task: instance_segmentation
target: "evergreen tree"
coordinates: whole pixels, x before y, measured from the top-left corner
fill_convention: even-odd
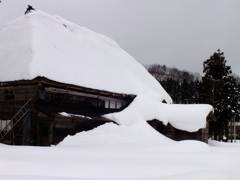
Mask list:
[[[180,90],[181,94],[181,96],[180,100],[181,98],[180,103],[183,104],[188,104],[189,102],[189,100],[191,96],[189,90],[190,90],[189,87],[189,83],[188,83],[186,78],[184,78],[183,82],[181,84],[181,92]]]
[[[168,79],[160,81],[160,83],[166,91],[170,95],[173,100],[174,103],[179,103],[180,101],[180,85],[179,81],[175,80],[172,78],[168,78]]]
[[[239,93],[236,79],[231,75],[231,67],[226,65],[226,60],[223,53],[219,50],[203,63],[204,69],[203,68],[204,77],[202,77],[202,85],[200,91],[201,96],[200,99],[201,103],[205,103],[212,104],[214,108],[214,112],[216,120],[214,122],[210,122],[209,132],[215,139],[222,140],[223,136],[228,137],[228,125],[232,117],[236,115],[239,108]]]
[[[200,82],[197,80],[195,81],[191,81],[188,86],[189,96],[188,100],[189,104],[196,104],[200,102],[198,102],[199,98],[199,86]]]

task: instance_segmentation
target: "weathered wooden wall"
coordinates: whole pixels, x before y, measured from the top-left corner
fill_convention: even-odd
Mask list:
[[[36,97],[37,93],[37,85],[30,85],[26,86],[22,86],[4,87],[0,87],[0,119],[11,119],[17,112],[30,98],[34,99]]]
[[[67,84],[56,82],[43,77],[38,77],[33,80],[25,80],[9,82],[1,82],[0,91],[0,121],[4,120],[3,124],[6,124],[6,120],[10,120],[31,97],[32,101],[31,111],[28,115],[26,125],[23,126],[24,121],[14,127],[9,138],[13,137],[15,129],[23,128],[21,133],[23,137],[19,137],[16,141],[12,139],[12,144],[38,145],[43,146],[52,144],[56,144],[69,134],[71,135],[84,130],[88,130],[109,121],[109,120],[100,117],[102,115],[108,113],[120,111],[128,106],[136,96],[131,95],[115,93],[93,89]],[[59,117],[59,112],[64,112],[75,113],[83,116],[82,118],[78,117]],[[91,118],[86,117],[91,115]]]
[[[153,121],[148,121],[148,122],[152,127],[165,136],[177,141],[184,140],[196,140],[200,141],[207,142],[208,138],[208,128],[201,129],[196,132],[189,132],[181,130],[175,128],[170,124],[168,123],[166,126],[161,122],[157,120],[151,120]]]

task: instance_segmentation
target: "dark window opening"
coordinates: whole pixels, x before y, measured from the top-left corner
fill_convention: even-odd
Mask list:
[[[47,125],[43,125],[41,129],[41,132],[42,136],[47,137],[49,136],[49,129]]]
[[[15,94],[13,90],[5,90],[4,93],[4,99],[7,100],[13,100],[15,98]]]
[[[39,94],[41,100],[45,100],[49,102],[62,103],[76,104],[79,105],[95,107],[105,107],[105,101],[97,98],[87,97],[74,95],[62,93],[57,93],[45,92],[41,92],[40,95]]]

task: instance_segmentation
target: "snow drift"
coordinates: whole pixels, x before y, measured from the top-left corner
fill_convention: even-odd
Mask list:
[[[171,105],[172,101],[170,97],[156,80],[149,74],[145,68],[126,52],[119,47],[116,42],[109,38],[77,25],[66,20],[58,16],[53,16],[39,10],[35,10],[9,23],[0,31],[0,82],[23,80],[29,80],[39,76],[43,76],[56,81],[96,89],[128,94],[133,94],[137,96],[128,108],[120,112],[105,115],[105,117],[112,119],[118,123],[128,126],[142,127],[146,125],[146,120],[158,119],[165,124],[170,123],[180,129],[191,131],[195,131],[201,128],[205,127],[206,115],[212,110],[211,106],[206,105],[196,106],[185,106],[181,108]],[[189,115],[186,117],[186,111]]]

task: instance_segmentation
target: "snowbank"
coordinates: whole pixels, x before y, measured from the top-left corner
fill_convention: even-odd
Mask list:
[[[111,123],[107,123],[92,130],[78,133],[73,136],[68,136],[61,142],[56,147],[84,147],[88,146],[97,147],[105,147],[105,148],[110,146],[117,147],[121,146],[121,148],[125,147],[130,148],[135,147],[144,148],[149,145],[149,147],[159,145],[159,147],[155,150],[170,152],[204,152],[209,151],[209,146],[205,143],[197,141],[191,140],[181,141],[177,142],[170,139],[164,136],[159,133],[153,134],[150,136],[151,133],[145,133],[146,128],[144,128],[145,131],[138,131],[143,128],[138,126],[137,128],[124,126],[125,125],[118,125]],[[151,132],[155,132],[152,129]]]
[[[232,142],[234,143],[228,142],[221,142],[214,140],[209,139],[208,142],[208,143],[210,146],[221,147],[231,147],[240,148],[240,143],[238,143],[240,142],[236,143]]]
[[[118,125],[111,123],[107,123],[105,124],[100,126],[94,129],[89,131],[81,132],[73,136],[67,136],[63,141],[58,144],[59,147],[82,147],[90,145],[94,146],[99,145],[105,145],[103,146],[114,145],[116,146],[121,145],[129,145],[133,146],[142,145],[144,144],[144,146],[151,144],[157,144],[161,143],[161,144],[174,142],[173,141],[162,135],[158,133],[154,136],[146,136],[146,132],[140,132],[139,129],[135,129],[131,127],[128,127],[124,125]]]
[[[30,180],[34,179],[39,180],[55,180],[59,179],[70,180],[84,179],[99,180],[121,180],[125,179],[140,180],[203,180],[201,179],[210,180],[216,179],[227,180],[239,180],[240,175],[238,166],[240,159],[240,148],[231,148],[213,147],[201,142],[195,141],[184,141],[178,142],[172,141],[168,142],[161,138],[161,141],[143,135],[138,131],[136,131],[130,127],[123,126],[118,126],[112,123],[101,126],[91,131],[80,133],[74,136],[68,136],[59,146],[46,147],[14,146],[0,145],[0,179],[9,180]]]

